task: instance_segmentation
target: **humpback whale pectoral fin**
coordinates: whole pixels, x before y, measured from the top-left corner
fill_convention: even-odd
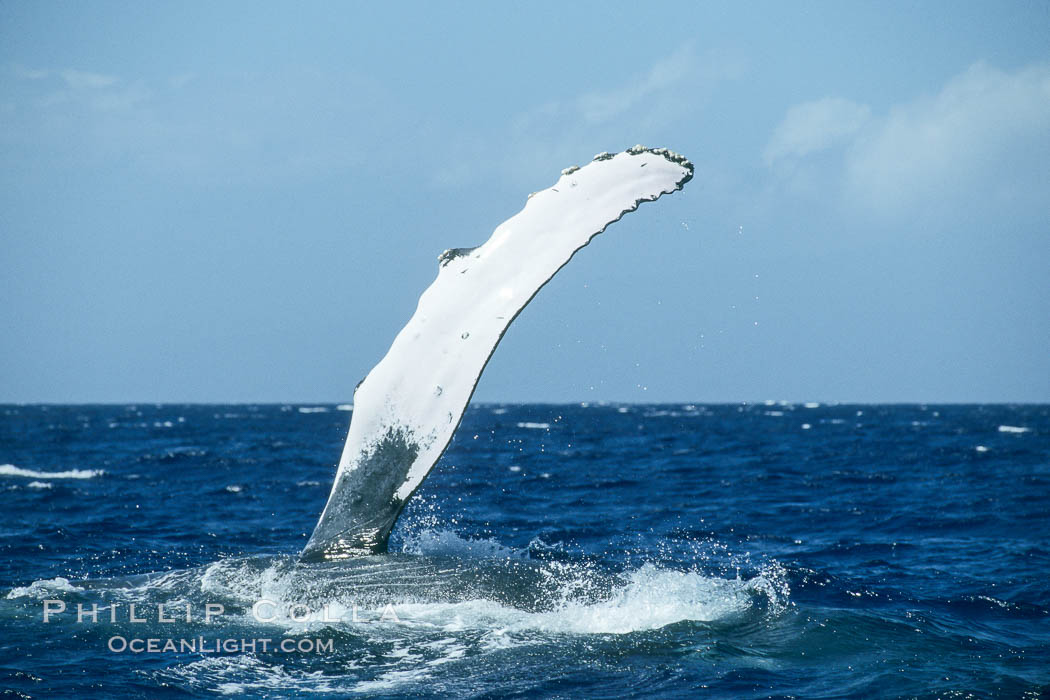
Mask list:
[[[378,365],[366,376],[355,395],[351,427],[329,500],[301,558],[305,561],[339,559],[385,551],[390,533],[406,502],[423,481],[450,442],[488,361],[510,324],[534,296],[583,246],[641,204],[681,189],[693,176],[693,165],[682,156],[666,149],[637,146],[617,154],[601,153],[585,166],[567,168],[556,184],[529,199],[521,211],[496,229],[483,248],[452,248],[440,254],[438,276],[420,298],[418,308]]]

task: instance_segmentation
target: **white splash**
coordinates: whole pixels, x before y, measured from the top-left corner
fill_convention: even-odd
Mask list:
[[[73,585],[65,577],[57,577],[53,579],[36,581],[25,587],[16,587],[7,594],[7,599],[14,599],[24,597],[32,597],[42,599],[50,597],[57,593],[83,591],[83,588]]]
[[[380,620],[380,607],[358,609],[346,596],[347,590],[332,591],[331,596],[310,601],[303,618],[293,619],[288,612],[297,604],[302,604],[294,568],[279,562],[261,569],[244,560],[224,560],[210,565],[198,581],[202,594],[240,600],[246,609],[240,619],[247,624],[275,626],[293,634],[326,628],[351,630],[358,634],[375,634],[389,641],[396,639],[410,640],[431,629],[452,633],[471,631],[500,636],[504,645],[516,645],[534,637],[530,633],[587,635],[624,634],[653,630],[681,622],[729,622],[756,615],[777,616],[789,605],[790,591],[783,568],[773,561],[751,578],[728,578],[646,564],[623,574],[619,583],[604,593],[595,589],[594,571],[586,564],[548,563],[545,572],[558,586],[549,593],[552,605],[541,611],[524,609],[484,596],[461,600],[421,600],[415,595],[387,601],[392,612],[384,624],[373,624]],[[406,544],[404,551],[459,558],[463,561],[525,559],[523,551],[516,551],[490,540],[465,540],[450,532],[429,532]],[[248,608],[266,600],[265,621],[254,618]],[[395,575],[413,576],[410,567]]]
[[[656,629],[684,621],[709,622],[733,618],[754,611],[758,599],[771,614],[778,614],[787,604],[788,589],[775,573],[761,574],[751,579],[728,579],[706,576],[697,572],[673,570],[646,564],[629,573],[625,584],[614,590],[608,598],[597,602],[573,600],[571,594],[577,586],[587,586],[584,580],[569,581],[561,592],[566,598],[552,610],[544,612],[530,612],[485,599],[456,602],[401,603],[394,606],[398,618],[403,625],[435,627],[450,632],[473,630],[510,635],[508,642],[518,635],[531,632],[583,635],[602,634],[625,634]]]
[[[647,564],[631,573],[627,585],[617,590],[608,600],[596,603],[569,602],[553,612],[528,615],[511,628],[580,634],[621,634],[656,629],[682,621],[709,622],[747,613],[753,606],[755,594],[771,597],[769,602],[776,606],[782,604],[773,582],[763,574],[749,580],[708,577],[696,572],[671,570]]]
[[[1015,434],[1022,434],[1030,431],[1030,428],[1026,427],[1013,426],[1009,425],[1001,425],[997,428],[999,432]]]

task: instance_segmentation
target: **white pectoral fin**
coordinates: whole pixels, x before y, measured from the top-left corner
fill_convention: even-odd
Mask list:
[[[329,501],[302,556],[302,560],[330,559],[382,551],[400,511],[440,457],[455,431],[483,370],[510,323],[561,267],[596,235],[641,204],[682,188],[694,171],[688,160],[670,151],[637,146],[619,154],[602,153],[583,168],[567,168],[554,186],[530,196],[523,210],[496,228],[490,239],[479,247],[448,249],[439,256],[438,278],[423,292],[414,315],[396,337],[388,352],[357,388],[349,433]]]

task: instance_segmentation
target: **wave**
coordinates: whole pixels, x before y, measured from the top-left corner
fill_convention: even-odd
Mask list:
[[[194,691],[223,695],[239,695],[250,693],[278,692],[282,693],[299,692],[306,694],[344,692],[349,689],[340,687],[336,680],[320,671],[309,672],[268,663],[250,655],[208,657],[156,673],[157,679],[179,687],[185,686]]]
[[[88,479],[105,474],[104,470],[76,469],[58,472],[48,472],[32,470],[20,468],[10,464],[0,465],[0,476],[10,476],[31,478],[38,479]]]

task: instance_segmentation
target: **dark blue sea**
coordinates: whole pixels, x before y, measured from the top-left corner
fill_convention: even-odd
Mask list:
[[[831,405],[766,403],[734,405],[472,405],[447,453],[405,510],[391,541],[391,553],[338,564],[297,565],[296,559],[326,500],[350,418],[349,406],[261,405],[0,406],[0,687],[4,697],[160,698],[321,696],[501,698],[1044,697],[1050,692],[1050,406]]]

